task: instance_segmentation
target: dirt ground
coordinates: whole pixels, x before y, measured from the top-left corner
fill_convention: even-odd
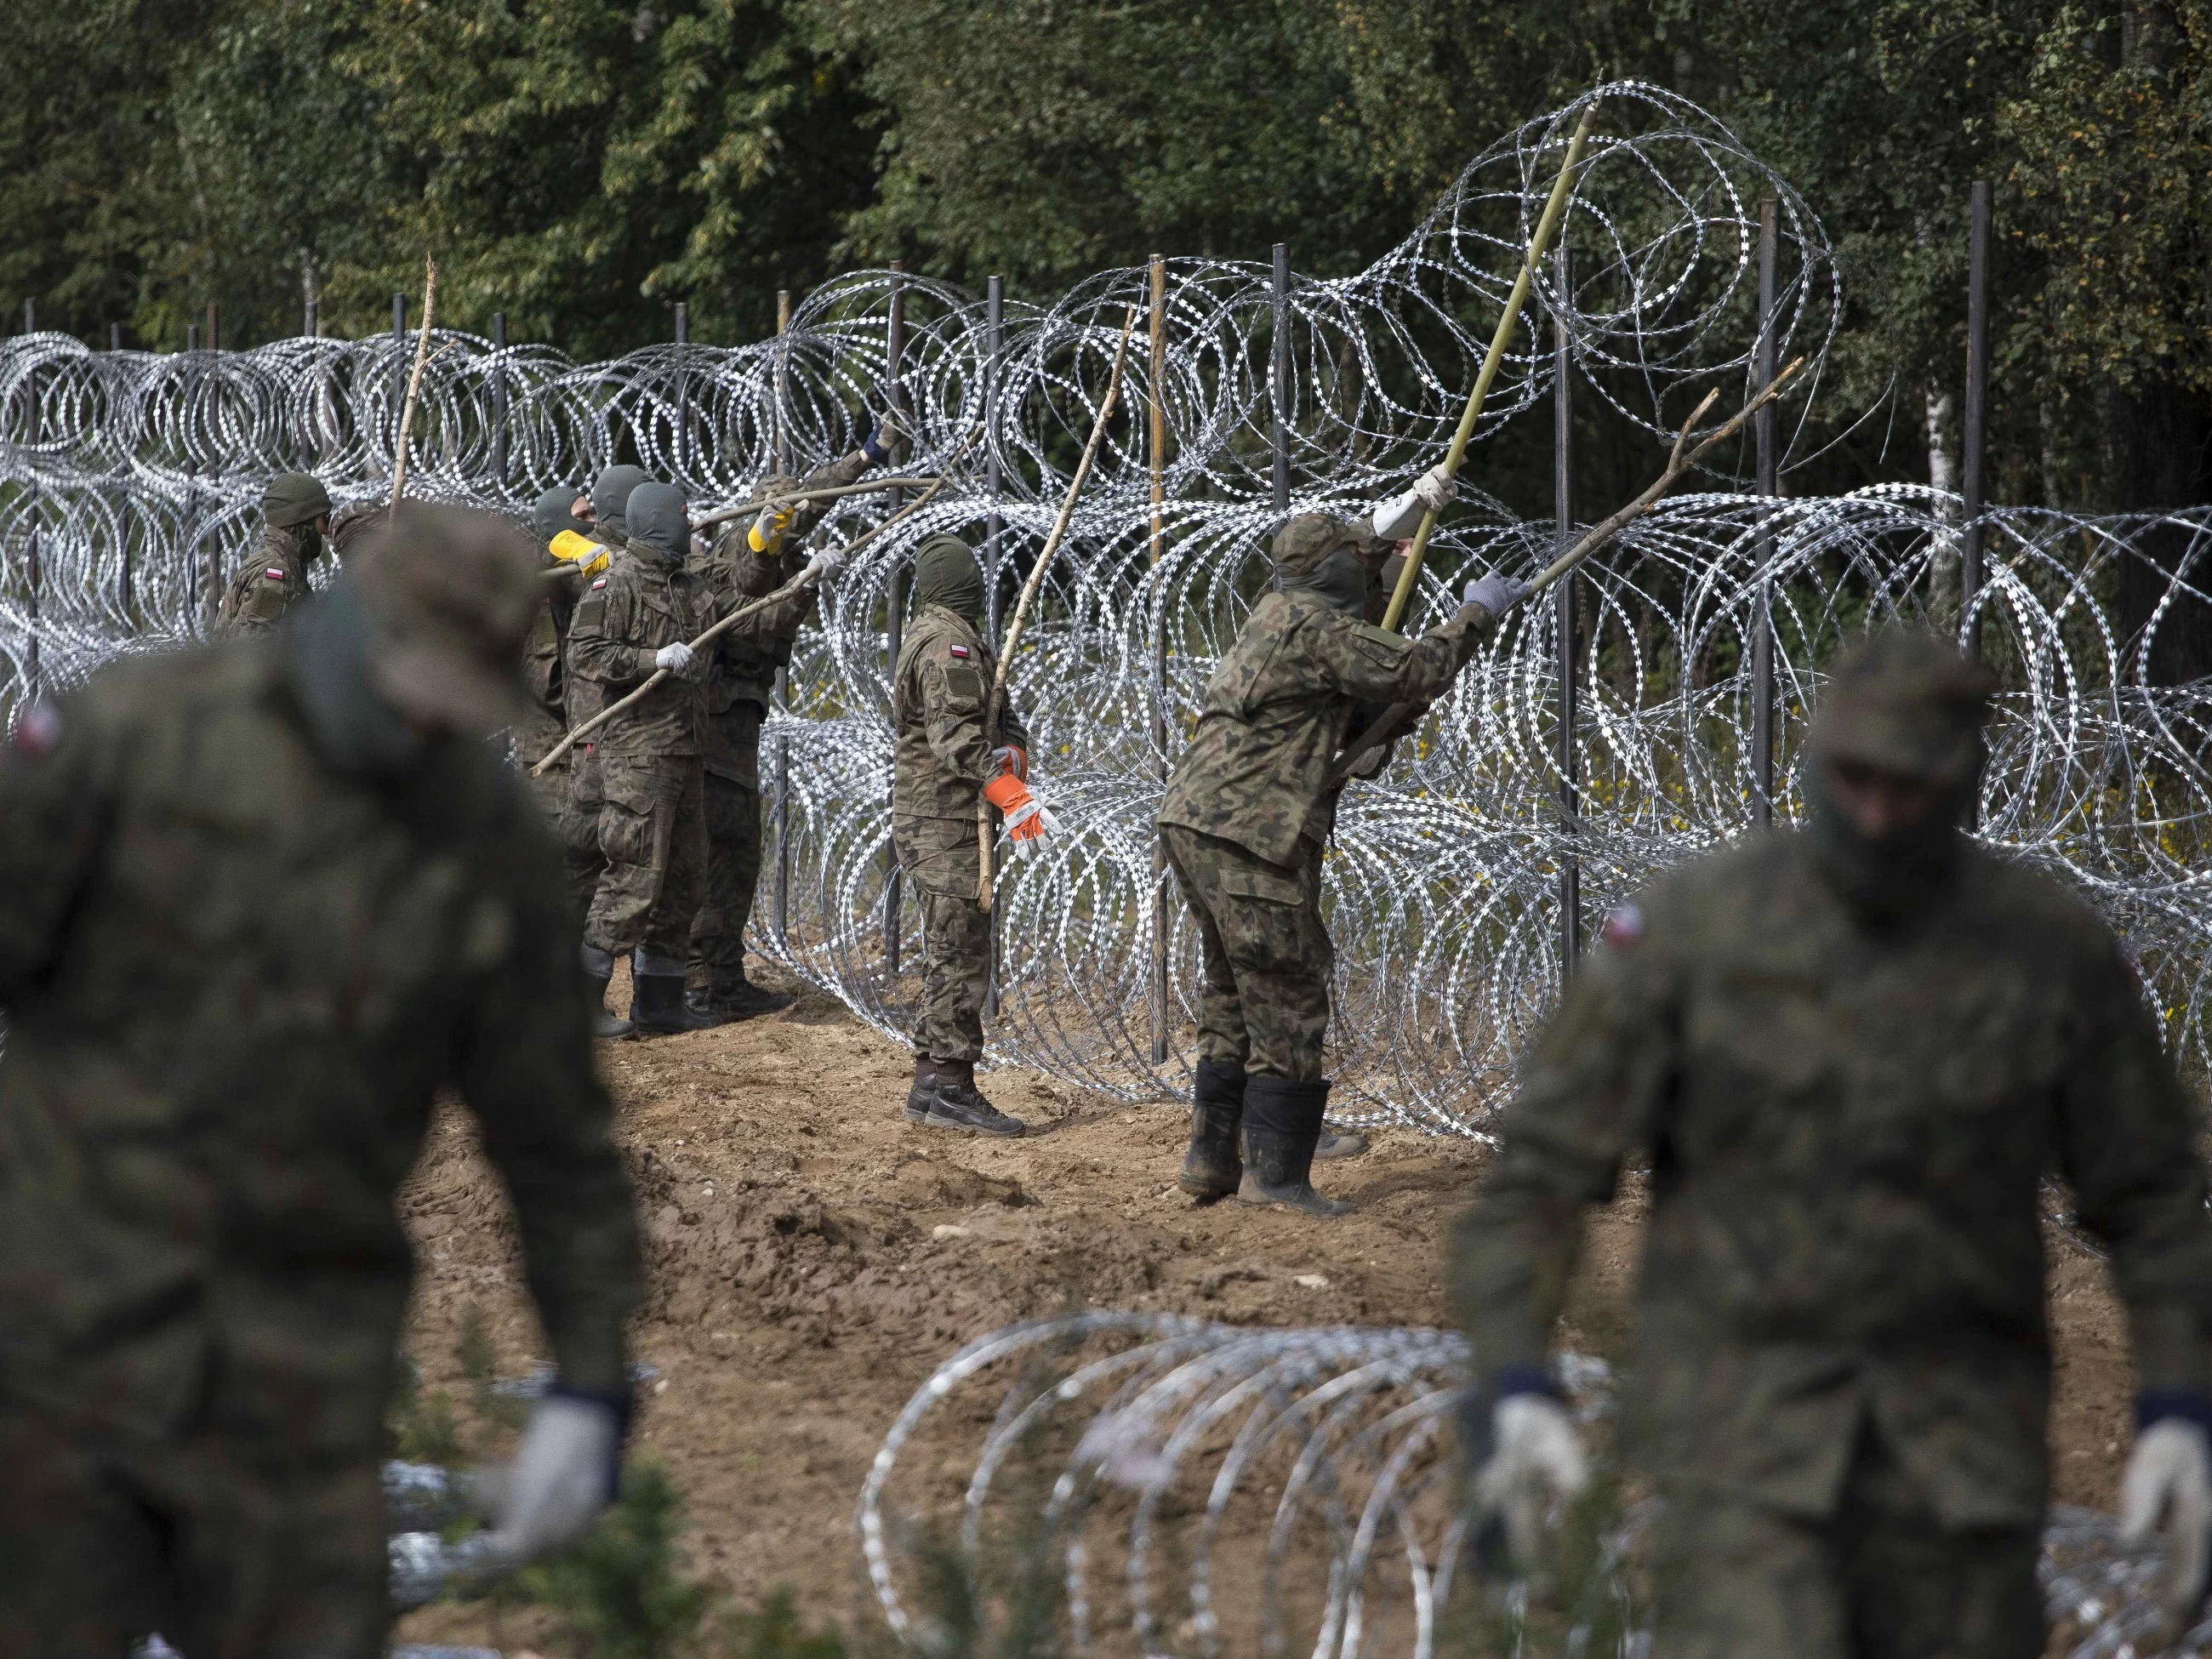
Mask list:
[[[899,1116],[911,1058],[825,997],[811,993],[785,1013],[704,1033],[601,1048],[643,1216],[651,1283],[634,1344],[657,1376],[644,1387],[635,1444],[667,1464],[688,1501],[693,1566],[719,1579],[741,1607],[787,1583],[813,1620],[866,1620],[854,1579],[854,1500],[885,1428],[937,1364],[979,1333],[1079,1303],[1257,1324],[1439,1324],[1446,1319],[1440,1246],[1448,1221],[1478,1182],[1487,1155],[1480,1145],[1384,1130],[1364,1158],[1325,1166],[1318,1186],[1359,1202],[1357,1214],[1329,1224],[1231,1204],[1198,1208],[1173,1186],[1188,1114],[1169,1103],[1128,1107],[1013,1069],[984,1074],[992,1097],[1033,1127],[1028,1139],[993,1142],[920,1130]],[[522,1375],[543,1351],[524,1296],[504,1199],[459,1112],[444,1114],[402,1202],[421,1270],[407,1343],[429,1390],[468,1396],[459,1352],[465,1322],[489,1334],[501,1376]],[[2100,1264],[2056,1230],[2049,1239],[2057,1346],[2056,1498],[2107,1508],[2114,1504],[2132,1389],[2121,1324]],[[1564,1338],[1583,1352],[1626,1359],[1639,1194],[1594,1218]],[[425,1608],[403,1623],[405,1640],[528,1646],[531,1620],[465,1605]],[[501,1442],[462,1411],[478,1455]]]

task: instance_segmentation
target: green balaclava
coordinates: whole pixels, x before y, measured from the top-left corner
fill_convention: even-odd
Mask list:
[[[573,488],[562,487],[544,491],[532,505],[532,523],[539,544],[548,545],[562,532],[569,531],[589,538],[594,532],[594,526],[574,516],[572,510],[577,493]]]
[[[628,501],[637,486],[651,482],[648,475],[635,465],[617,465],[603,470],[592,484],[590,495],[596,522],[595,539],[611,539],[613,545],[619,546],[631,535],[626,519]]]
[[[985,591],[982,574],[974,551],[965,542],[948,534],[940,534],[927,540],[916,553],[914,568],[916,605],[935,605],[962,617],[980,632],[983,623]]]
[[[366,605],[355,582],[343,579],[293,612],[284,626],[290,678],[318,746],[337,769],[374,781],[389,781],[404,773],[420,757],[427,741],[374,685],[370,666],[371,619]]]
[[[1368,567],[1361,556],[1365,538],[1357,527],[1330,515],[1313,514],[1293,517],[1276,533],[1271,550],[1279,588],[1286,591],[1311,591],[1343,614],[1364,617],[1370,579]]]
[[[1964,827],[1976,796],[1984,753],[1981,732],[1995,678],[1953,645],[1924,630],[1893,629],[1877,635],[1846,653],[1836,664],[1812,725],[1805,778],[1809,832],[1823,875],[1856,910],[1876,925],[1888,925],[1927,910],[1953,877],[1965,844]],[[1856,763],[1937,786],[1942,798],[1925,818],[1876,838],[1863,835],[1832,797],[1826,770],[1831,762]]]
[[[672,485],[647,482],[638,485],[628,495],[624,510],[631,542],[644,544],[673,564],[684,564],[690,550],[690,527],[685,498],[682,491]]]
[[[312,562],[324,552],[324,540],[313,521],[331,510],[331,501],[323,483],[310,474],[289,472],[273,476],[264,491],[263,508],[266,523],[272,528],[291,532],[304,560]]]

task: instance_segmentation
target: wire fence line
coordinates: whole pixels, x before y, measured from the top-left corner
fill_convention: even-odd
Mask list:
[[[2209,597],[2212,508],[2136,520],[1997,508],[1979,518],[1986,576],[1960,614],[1958,499],[1906,487],[1797,500],[1757,495],[1722,475],[1638,522],[1581,574],[1572,736],[1583,805],[1571,823],[1558,811],[1562,645],[1553,606],[1516,612],[1378,779],[1348,791],[1324,874],[1339,961],[1331,1062],[1344,1116],[1474,1133],[1508,1091],[1513,1056],[1558,994],[1560,870],[1572,860],[1593,915],[1666,867],[1743,833],[1754,823],[1753,643],[1771,617],[1778,818],[1796,818],[1803,722],[1835,650],[1891,617],[1975,632],[2004,681],[1978,820],[1984,839],[2070,879],[2113,920],[2138,956],[2176,1051],[2205,1066],[2212,692],[2150,683],[2147,635],[2115,620],[2123,568],[2151,563],[2166,595],[2148,631]],[[1181,1093],[1188,1079],[1197,949],[1171,887],[1155,874],[1152,818],[1212,666],[1265,586],[1279,453],[1291,511],[1359,507],[1435,460],[1450,433],[1581,101],[1511,133],[1476,160],[1407,240],[1356,276],[1279,281],[1267,264],[1168,260],[1157,354],[1132,351],[1126,392],[1012,675],[1038,740],[1035,776],[1061,828],[1011,865],[1000,890],[995,1054],[1127,1098]],[[809,295],[781,336],[735,349],[671,343],[596,364],[448,331],[435,335],[409,457],[410,489],[512,511],[619,458],[681,483],[702,510],[738,501],[777,460],[800,470],[852,447],[891,398],[908,411],[907,474],[952,468],[946,489],[840,574],[800,644],[763,739],[772,854],[752,942],[890,1033],[904,1030],[921,921],[890,876],[887,662],[913,550],[940,531],[976,542],[999,605],[1040,549],[1103,392],[1126,306],[1152,312],[1152,272],[1103,271],[1047,307],[1001,301],[900,271],[855,273]],[[266,477],[288,467],[317,471],[341,502],[387,493],[410,339],[287,340],[244,352],[100,353],[51,333],[0,343],[0,710],[75,684],[111,657],[199,638],[232,565],[249,550]],[[1656,87],[1607,86],[1598,137],[1565,222],[1574,277],[1540,272],[1535,302],[1565,334],[1575,385],[1653,434],[1652,460],[1708,389],[1740,404],[1761,358],[1754,261],[1762,203],[1773,201],[1780,276],[1772,349],[1815,388],[1842,295],[1827,235],[1809,206],[1703,111]],[[1479,569],[1533,572],[1560,536],[1471,489],[1435,540],[1413,622],[1442,615]],[[1547,402],[1554,355],[1538,325],[1516,335],[1476,441]],[[888,501],[846,497],[817,534],[841,540],[884,520]]]

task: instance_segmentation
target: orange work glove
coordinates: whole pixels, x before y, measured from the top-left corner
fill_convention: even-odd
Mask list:
[[[1003,814],[1010,837],[1018,843],[1042,836],[1051,824],[1041,805],[1031,796],[1022,781],[1010,773],[1003,773],[986,784],[982,792],[986,799]]]
[[[1018,744],[1010,744],[994,749],[992,752],[992,759],[999,764],[1003,773],[1025,781],[1028,766],[1028,758],[1025,749]]]

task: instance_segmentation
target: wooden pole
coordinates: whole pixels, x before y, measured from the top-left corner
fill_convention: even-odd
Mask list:
[[[1134,305],[1128,307],[1107,386],[1088,441],[1049,534],[1024,586],[1002,648],[999,651],[991,690],[985,706],[986,736],[995,737],[1000,728],[1011,664],[1042,579],[1070,524],[1079,493],[1093,465],[1118,393],[1128,346],[1139,311]],[[976,807],[980,868],[978,902],[987,913],[992,908],[994,853],[989,803],[979,793]]]
[[[395,449],[393,485],[386,515],[395,514],[404,490],[411,426],[419,396],[420,385],[428,359],[430,333],[434,323],[436,270],[434,261],[427,258],[422,319],[411,369],[407,383]]]
[[[1533,285],[1535,268],[1543,258],[1563,214],[1573,182],[1577,175],[1599,104],[1595,98],[1585,107],[1569,143],[1568,150],[1528,246],[1443,464],[1449,474],[1456,477],[1488,392],[1502,363],[1505,347]],[[1398,630],[1416,587],[1437,514],[1433,508],[1425,510],[1381,625],[1389,631]]]

